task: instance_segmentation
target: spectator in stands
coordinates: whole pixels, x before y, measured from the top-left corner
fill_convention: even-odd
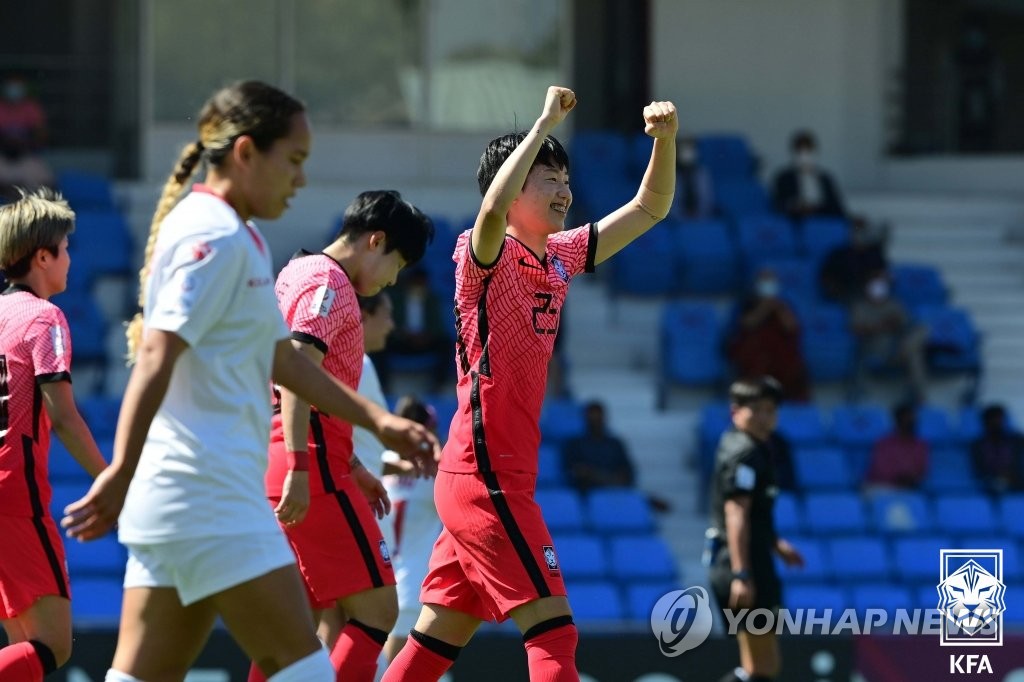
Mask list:
[[[695,138],[691,136],[682,136],[677,143],[677,186],[675,199],[669,216],[679,220],[696,220],[710,217],[715,209],[712,176],[700,162]]]
[[[862,381],[864,372],[869,369],[886,369],[901,368],[907,372],[909,383],[909,401],[920,402],[924,397],[927,378],[925,351],[928,331],[925,327],[915,324],[903,304],[890,294],[890,276],[887,270],[881,270],[872,274],[865,286],[863,295],[854,302],[851,312],[851,327],[859,342],[860,365],[857,379]]]
[[[869,278],[875,273],[886,270],[888,266],[884,248],[884,240],[878,233],[882,230],[877,229],[862,216],[854,216],[851,220],[850,242],[837,247],[826,255],[819,272],[819,284],[823,296],[832,301],[844,304],[850,304],[864,292]]]
[[[798,221],[813,216],[841,217],[845,215],[843,200],[839,189],[831,174],[819,166],[817,160],[818,145],[813,132],[806,130],[798,130],[791,138],[792,164],[777,172],[773,184],[773,203],[776,211]]]
[[[797,315],[781,295],[780,283],[775,272],[766,266],[760,270],[755,280],[753,291],[738,305],[733,328],[726,341],[726,355],[734,366],[736,377],[751,378],[767,375],[774,377],[783,385],[784,399],[805,402],[811,398],[809,376],[801,348],[800,327]]]
[[[970,451],[975,474],[990,492],[997,494],[1012,490],[1019,490],[1023,487],[1022,472],[1024,465],[1024,436],[1008,427],[1005,407],[996,403],[985,408],[982,414],[983,433],[971,443]]]
[[[927,473],[929,462],[929,444],[917,435],[917,424],[916,407],[907,401],[896,406],[893,411],[894,429],[890,434],[882,438],[874,445],[865,478],[865,485],[868,492],[879,490],[902,489],[916,489],[920,486]]]
[[[0,90],[0,191],[7,195],[17,186],[33,189],[53,185],[53,173],[40,154],[47,137],[46,118],[42,107],[38,101],[30,95],[27,83],[20,76],[8,76]]]
[[[454,376],[452,330],[449,331],[441,297],[431,288],[427,270],[417,266],[402,277],[391,291],[394,308],[395,329],[388,339],[386,350],[374,359],[385,391],[390,391],[395,357],[414,355],[426,358],[431,382],[431,390],[438,391]]]

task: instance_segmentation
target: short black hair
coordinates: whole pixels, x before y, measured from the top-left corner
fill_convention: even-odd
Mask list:
[[[908,401],[904,401],[895,405],[892,411],[892,415],[895,422],[898,422],[906,417],[915,417],[917,412],[917,408],[914,402]]]
[[[477,177],[481,196],[485,195],[498,171],[501,166],[518,146],[526,137],[527,132],[513,132],[501,136],[490,141],[481,157],[477,173]],[[544,140],[531,167],[543,165],[569,170],[569,160],[568,155],[561,143],[554,136],[548,135]]]
[[[364,234],[376,231],[384,232],[386,238],[385,253],[397,250],[408,266],[421,260],[434,235],[434,224],[423,212],[402,198],[399,192],[392,190],[374,190],[363,192],[346,208],[337,238],[345,237],[354,239]]]
[[[801,129],[794,132],[791,138],[791,149],[795,151],[804,147],[817,148],[818,144],[815,134],[810,129]]]
[[[369,296],[357,296],[359,309],[369,315],[375,314],[382,304],[388,294],[382,290],[376,294]]]
[[[987,423],[992,419],[997,417],[1002,419],[1006,419],[1006,408],[1001,404],[995,403],[989,405],[984,408],[981,414],[982,422]]]
[[[437,417],[436,412],[432,406],[425,402],[415,395],[406,395],[399,399],[395,406],[394,413],[399,416],[421,424],[428,428],[433,429],[437,427]]]
[[[763,376],[756,379],[745,379],[736,381],[731,384],[729,391],[730,403],[735,406],[742,407],[748,406],[762,399],[770,400],[777,405],[781,403],[783,393],[781,384],[771,376]]]

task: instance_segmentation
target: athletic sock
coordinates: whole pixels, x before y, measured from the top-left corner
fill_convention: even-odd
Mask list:
[[[41,682],[45,676],[56,669],[56,660],[50,648],[41,642],[33,640],[21,642],[0,648],[0,678],[6,681],[15,682]]]
[[[108,669],[103,682],[142,682],[141,680],[125,673],[112,669]]]
[[[378,658],[387,639],[388,634],[382,630],[374,628],[354,619],[350,619],[342,630],[336,643],[330,654],[332,665],[337,673],[337,680],[347,682],[373,682],[376,674]]]
[[[575,682],[579,680],[579,674],[575,665],[575,653],[578,640],[578,633],[571,616],[566,615],[550,619],[535,625],[522,634],[528,658],[530,682]]]
[[[437,682],[452,665],[460,652],[461,648],[421,633],[413,628],[405,645],[388,668],[381,682]]]
[[[255,662],[251,662],[250,669],[248,675],[247,682],[267,682],[267,679]]]
[[[335,674],[326,650],[320,646],[316,651],[284,668],[268,678],[268,682],[334,682]]]
[[[743,668],[738,667],[728,673],[727,673],[720,678],[719,682],[749,682],[749,677]]]

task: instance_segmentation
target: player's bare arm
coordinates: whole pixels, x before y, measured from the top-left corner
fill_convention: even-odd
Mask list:
[[[47,382],[40,386],[44,405],[52,423],[54,431],[69,452],[90,476],[95,478],[107,465],[87,425],[76,408],[70,381]]]
[[[115,436],[113,459],[109,467],[100,472],[87,494],[67,507],[61,523],[69,537],[81,540],[91,540],[102,536],[114,526],[123,506],[129,485],[137,467],[150,426],[166,394],[177,358],[188,346],[182,338],[175,333],[159,330],[149,330],[137,354],[136,362],[126,387]]]
[[[598,222],[599,239],[595,256],[595,263],[601,263],[616,253],[668,215],[675,191],[676,177],[676,136],[678,132],[678,116],[674,103],[667,101],[654,101],[643,109],[644,132],[653,139],[652,153],[637,195],[631,201]]]
[[[751,567],[749,556],[750,534],[750,512],[753,501],[750,495],[742,495],[726,500],[724,506],[727,545],[733,574],[749,574]],[[729,606],[734,609],[753,605],[755,595],[755,589],[751,580],[747,578],[735,578],[731,581]]]
[[[308,434],[310,414],[310,404],[297,396],[292,391],[281,387],[281,413],[284,439],[286,450],[291,453],[308,453]],[[286,524],[298,524],[305,518],[310,502],[309,477],[308,468],[291,466],[283,481],[281,498],[274,510],[280,522]],[[324,354],[312,344],[291,340],[292,345],[319,367],[322,365]]]
[[[575,107],[576,99],[572,89],[551,85],[547,91],[543,111],[522,142],[502,165],[484,196],[472,233],[472,246],[475,257],[482,263],[490,264],[496,260],[505,236],[507,225],[506,217],[514,201],[519,195],[545,138],[566,116]]]

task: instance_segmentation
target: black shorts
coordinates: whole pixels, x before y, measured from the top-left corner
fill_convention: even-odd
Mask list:
[[[782,588],[772,560],[752,561],[751,576],[755,593],[754,603],[740,623],[744,625],[753,617],[752,625],[756,628],[764,628],[766,615],[754,613],[760,609],[766,609],[777,615],[782,599]],[[710,584],[720,612],[723,628],[727,630],[731,621],[725,614],[729,601],[732,579],[732,573],[728,552],[723,550],[718,553],[709,570]]]

